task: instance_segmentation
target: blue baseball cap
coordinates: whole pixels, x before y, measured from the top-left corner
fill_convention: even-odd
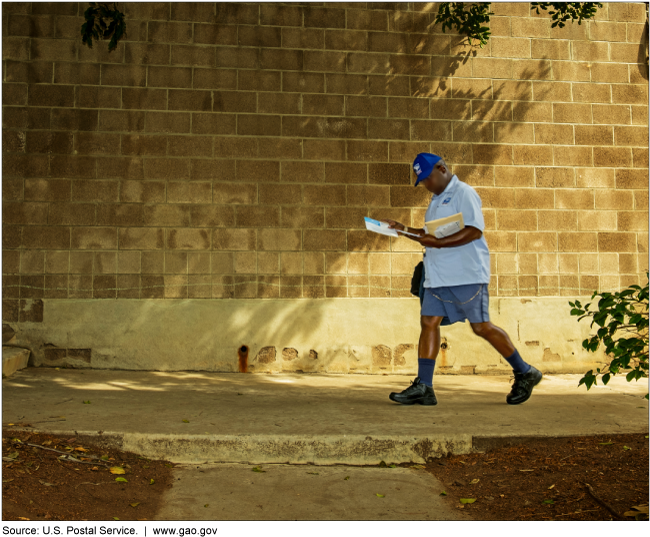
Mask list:
[[[434,167],[441,159],[441,157],[437,155],[429,153],[419,153],[416,157],[413,163],[413,168],[417,176],[417,179],[414,186],[417,186],[422,181],[429,177]]]

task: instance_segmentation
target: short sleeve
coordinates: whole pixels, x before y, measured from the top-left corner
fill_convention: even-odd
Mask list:
[[[460,205],[459,210],[463,216],[464,225],[474,227],[483,232],[485,228],[484,218],[482,211],[482,203],[480,197],[473,188],[470,187],[463,190],[462,194],[460,197]]]

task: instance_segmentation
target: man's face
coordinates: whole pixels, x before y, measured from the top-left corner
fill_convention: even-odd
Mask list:
[[[421,182],[429,192],[438,195],[443,192],[448,182],[446,176],[446,167],[442,164],[436,164],[431,173],[426,179]]]

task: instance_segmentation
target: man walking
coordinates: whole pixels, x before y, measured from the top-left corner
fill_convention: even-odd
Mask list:
[[[425,216],[426,222],[462,213],[465,227],[455,234],[440,239],[422,229],[414,229],[392,220],[387,220],[392,229],[414,233],[416,237],[405,235],[426,247],[424,261],[425,275],[424,290],[425,294],[421,309],[421,333],[419,341],[418,375],[408,388],[400,393],[391,393],[389,398],[397,403],[410,404],[437,405],[432,382],[436,359],[440,348],[440,324],[446,318],[445,324],[468,320],[474,333],[488,341],[513,368],[515,379],[512,389],[505,399],[508,404],[521,404],[530,398],[533,388],[543,378],[540,371],[523,361],[506,332],[490,322],[488,311],[490,271],[489,249],[483,235],[484,223],[480,198],[472,187],[460,181],[457,176],[452,174],[441,157],[430,153],[419,153],[415,159],[413,168],[417,176],[415,186],[422,183],[433,195]]]

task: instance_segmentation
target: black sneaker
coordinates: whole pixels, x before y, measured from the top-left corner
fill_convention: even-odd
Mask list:
[[[416,377],[409,387],[400,393],[391,393],[388,398],[394,401],[406,405],[411,405],[415,404],[428,405],[432,406],[437,404],[437,400],[435,396],[433,388],[421,383],[420,378]]]
[[[511,405],[521,404],[529,399],[532,393],[533,388],[542,380],[542,373],[531,365],[530,370],[526,373],[514,373],[515,380],[511,391],[506,398],[506,402]]]

